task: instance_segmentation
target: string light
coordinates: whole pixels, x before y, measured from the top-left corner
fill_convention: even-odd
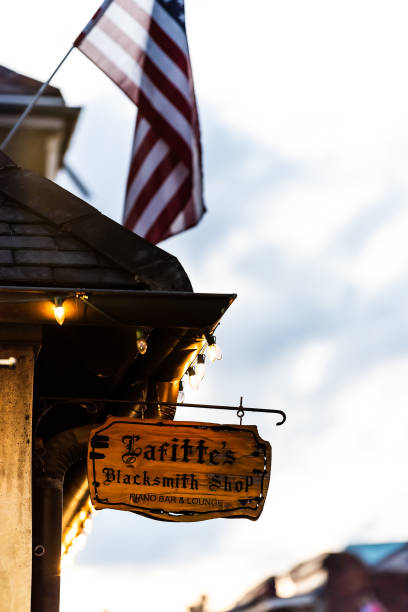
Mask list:
[[[278,597],[283,598],[290,598],[296,595],[296,585],[290,576],[281,576],[276,578],[276,590]]]
[[[63,325],[65,318],[65,309],[63,305],[63,301],[62,297],[55,297],[54,300],[54,314],[55,318],[59,325]]]
[[[189,383],[191,387],[194,391],[198,390],[200,384],[200,380],[198,375],[197,374],[194,366],[190,366],[187,371],[187,373],[189,376]]]
[[[197,362],[195,368],[196,372],[196,376],[198,376],[200,384],[203,379],[204,378],[206,369],[205,364],[205,355],[200,353],[197,357]]]
[[[86,506],[74,518],[65,533],[61,549],[61,563],[64,568],[71,566],[77,553],[85,547],[87,536],[92,532],[92,516],[94,512],[91,502],[89,498]]]
[[[184,402],[185,396],[183,382],[184,381],[180,380],[179,385],[178,395],[177,400],[178,403],[182,403]]]
[[[139,328],[136,332],[136,345],[139,353],[143,355],[146,353],[147,349],[147,342],[144,331],[140,329]]]
[[[215,336],[208,334],[206,334],[206,338],[208,346],[207,351],[208,356],[211,362],[213,362],[216,360],[221,360],[222,358],[222,351],[220,347],[216,344],[216,340]]]
[[[76,551],[80,551],[83,550],[86,544],[87,537],[85,533],[80,533],[75,539],[72,545]]]
[[[90,515],[84,522],[84,532],[86,535],[90,535],[92,533],[93,525],[93,521]]]

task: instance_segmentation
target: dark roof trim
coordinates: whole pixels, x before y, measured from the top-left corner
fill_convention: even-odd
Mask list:
[[[52,305],[54,297],[61,296],[65,298],[67,314],[65,325],[105,325],[141,326],[159,328],[193,329],[212,333],[221,318],[235,299],[236,294],[216,294],[173,291],[154,291],[99,289],[34,287],[13,287],[0,287],[0,323],[56,324],[51,308],[42,307],[48,302]],[[79,293],[86,293],[88,299],[84,301],[75,296]]]

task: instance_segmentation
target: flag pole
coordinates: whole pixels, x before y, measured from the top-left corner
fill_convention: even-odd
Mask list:
[[[3,141],[0,146],[0,150],[4,150],[11,140],[25,119],[34,107],[46,88],[62,65],[68,57],[75,45],[72,45],[46,82],[43,83],[29,104],[21,115],[16,122],[6,137]]]

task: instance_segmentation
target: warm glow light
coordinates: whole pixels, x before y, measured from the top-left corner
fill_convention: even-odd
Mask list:
[[[209,344],[207,349],[207,353],[209,358],[211,362],[222,359],[222,352],[220,347],[214,342],[213,344]]]
[[[203,354],[199,354],[197,358],[197,363],[195,368],[196,372],[196,376],[198,376],[200,383],[203,379],[205,374],[206,369],[205,364],[205,357]]]
[[[137,339],[136,344],[137,348],[139,353],[143,355],[146,353],[147,349],[147,342],[145,338],[142,337]]]
[[[146,353],[147,349],[147,344],[146,333],[144,329],[137,329],[136,332],[136,344],[138,352],[143,355]]]
[[[207,354],[211,362],[222,359],[222,352],[220,347],[216,344],[216,340],[215,336],[208,333],[206,333],[205,338],[207,342],[208,347],[207,348]]]
[[[57,296],[54,300],[54,314],[56,321],[60,324],[58,325],[62,325],[65,319],[65,310],[63,304],[62,298]]]
[[[296,593],[296,586],[292,579],[288,576],[282,576],[277,578],[275,582],[276,586],[276,592],[279,598],[288,598],[293,597]]]
[[[79,528],[79,522],[75,521],[72,526],[70,530],[68,532],[65,537],[65,545],[68,547],[72,542],[76,536],[78,532]]]
[[[87,538],[85,533],[80,533],[75,539],[73,543],[73,546],[79,551],[83,550],[85,546]]]
[[[64,536],[61,551],[61,567],[65,568],[72,564],[77,553],[85,547],[87,536],[92,532],[92,517],[94,510],[89,497],[86,505],[74,518]]]
[[[200,381],[199,377],[196,373],[196,371],[194,367],[190,367],[187,372],[189,376],[189,381],[191,388],[195,391],[197,391],[199,387],[200,383]]]

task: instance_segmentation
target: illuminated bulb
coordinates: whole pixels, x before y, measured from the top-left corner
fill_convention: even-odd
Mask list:
[[[80,533],[75,539],[73,545],[76,549],[78,551],[79,551],[83,550],[86,544],[87,538],[85,534],[84,533]]]
[[[66,536],[65,541],[68,545],[73,541],[76,536],[77,535],[79,526],[77,522],[76,521],[69,531]]]
[[[183,383],[181,379],[179,383],[179,388],[177,400],[178,403],[183,403],[185,398]]]
[[[69,551],[72,555],[76,556],[76,555],[80,550],[81,540],[77,538],[79,538],[79,536],[77,536],[73,541],[70,547]]]
[[[198,376],[200,382],[200,384],[203,379],[205,374],[206,367],[205,369],[205,357],[203,354],[199,354],[197,358],[197,363],[195,368],[196,372],[196,376]]]
[[[189,376],[189,381],[191,388],[195,391],[199,390],[198,389],[200,384],[200,380],[196,372],[194,367],[190,367],[187,372]]]
[[[136,332],[136,345],[139,353],[143,355],[146,353],[147,349],[147,343],[143,330],[138,329]]]
[[[139,353],[143,355],[146,353],[147,349],[147,343],[145,339],[143,338],[139,338],[136,343],[137,347]]]
[[[278,597],[283,598],[289,598],[293,597],[296,593],[296,586],[292,579],[288,576],[282,576],[277,578],[276,583],[276,589]]]
[[[65,310],[63,304],[62,298],[57,296],[54,300],[54,314],[55,318],[59,325],[62,325],[65,319]]]
[[[208,344],[207,353],[209,358],[211,362],[222,359],[222,352],[220,347],[216,344],[216,340],[214,336],[209,335],[207,339]]]

